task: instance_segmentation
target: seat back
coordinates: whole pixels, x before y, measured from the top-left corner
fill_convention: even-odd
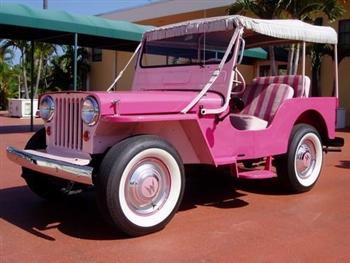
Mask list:
[[[308,76],[305,76],[304,79],[305,89],[303,86],[303,76],[301,75],[282,75],[280,76],[276,76],[258,77],[254,79],[253,78],[252,84],[255,85],[259,85],[266,86],[273,83],[277,83],[286,84],[290,86],[294,89],[294,97],[309,97],[310,87],[310,80]]]
[[[278,108],[284,100],[292,98],[294,94],[294,89],[288,85],[275,83],[271,84],[267,86],[261,85],[257,85],[255,82],[255,85],[248,86],[242,98],[245,104],[245,106],[241,113],[255,116],[264,120],[271,122]]]

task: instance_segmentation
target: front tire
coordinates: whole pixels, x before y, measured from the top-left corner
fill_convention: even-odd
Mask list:
[[[75,192],[80,192],[80,188],[78,189],[73,189],[73,185],[75,188],[77,185],[66,180],[58,178],[37,172],[23,167],[22,170],[22,176],[25,180],[28,186],[31,190],[33,192],[43,199],[51,201],[54,200],[58,200],[66,196]],[[39,130],[30,138],[25,147],[26,150],[43,150],[47,148],[46,141],[45,128]]]
[[[103,160],[97,179],[97,184],[96,188],[101,211],[110,223],[130,236],[138,236],[154,232],[163,228],[169,222],[176,212],[181,202],[183,195],[185,182],[183,165],[180,156],[172,146],[163,140],[155,136],[143,135],[129,138],[119,143],[110,149]]]
[[[299,193],[309,191],[314,186],[318,179],[321,171],[323,160],[323,152],[321,140],[319,134],[312,126],[305,124],[298,124],[293,129],[290,140],[287,154],[276,158],[277,164],[276,166],[278,175],[287,190],[294,193]]]

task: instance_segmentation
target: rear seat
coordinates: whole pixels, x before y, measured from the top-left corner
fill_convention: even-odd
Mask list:
[[[243,98],[245,105],[244,109],[238,114],[230,114],[230,120],[233,126],[238,129],[243,130],[258,130],[266,128],[273,118],[278,108],[284,100],[289,99],[293,97],[294,92],[293,88],[288,85],[284,84],[273,83],[267,86],[261,85],[256,84],[252,86],[244,93]]]
[[[308,97],[310,89],[310,79],[305,75],[303,84],[303,75],[285,75],[281,76],[276,76],[258,77],[253,80],[251,85],[248,85],[243,95],[242,99],[246,107],[238,114],[231,114],[231,122],[234,127],[241,130],[257,130],[266,128],[273,118],[278,108],[284,100],[294,97]]]
[[[255,85],[261,85],[266,86],[270,84],[275,83],[287,84],[293,88],[294,90],[294,97],[309,97],[310,87],[310,80],[308,76],[305,76],[304,80],[305,82],[305,90],[303,87],[303,76],[301,75],[282,75],[280,76],[276,76],[258,77],[254,79],[253,79],[252,83],[253,87]]]

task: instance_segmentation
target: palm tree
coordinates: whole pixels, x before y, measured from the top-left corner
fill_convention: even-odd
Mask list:
[[[319,17],[325,15],[331,23],[333,22],[344,14],[345,10],[343,6],[336,0],[296,0],[292,1],[285,1],[285,16],[291,18],[295,19],[299,19],[310,23],[315,24]],[[300,44],[292,46],[292,56],[290,56],[291,60],[290,59],[289,63],[290,74],[296,74],[299,62],[300,52]],[[321,56],[322,57],[321,53],[316,53],[322,50],[321,46],[318,45],[311,54],[313,56]],[[321,63],[321,58],[312,57],[311,60],[315,63]],[[320,65],[312,64],[316,67],[320,67]],[[324,50],[328,52],[328,47]],[[293,52],[295,46],[295,53]]]
[[[14,53],[12,49],[6,45],[4,41],[0,41],[0,108],[3,109],[7,107],[7,98],[11,95],[15,95],[13,91],[15,91],[13,89],[16,85],[16,71],[12,65],[11,63],[13,58],[14,58]]]
[[[30,70],[31,50],[31,46],[30,42],[23,40],[9,40],[5,41],[2,45],[10,48],[19,50],[20,54],[20,59],[21,75],[20,80],[21,78],[24,88],[24,97],[28,99],[30,94],[29,89],[29,84],[35,84],[34,89],[34,98],[36,98],[38,93],[39,87],[42,82],[42,72],[46,73],[46,69],[53,54],[56,53],[56,46],[52,44],[46,43],[36,42],[34,46],[34,79],[32,80],[28,75],[28,71]],[[44,78],[46,77],[44,73]]]
[[[260,18],[265,19],[273,19],[280,18],[284,11],[286,4],[286,0],[238,0],[233,4],[232,4],[228,10],[229,14],[240,14],[245,15],[249,12]],[[275,60],[275,56],[274,47],[270,45],[269,50],[271,66],[271,71],[272,75],[277,75],[277,69]]]
[[[8,40],[6,41],[5,41],[4,45],[13,49],[18,49],[20,52],[20,61],[21,73],[23,81],[24,91],[25,92],[24,97],[29,100],[28,76],[27,71],[28,73],[29,63],[28,58],[30,55],[30,45],[28,41],[22,40]]]
[[[2,40],[0,40],[0,63],[11,63],[11,62],[14,57],[14,53],[12,49],[10,49],[10,46],[6,44],[6,41]]]
[[[250,12],[258,17],[266,19],[281,18],[288,18],[299,19],[313,24],[319,16],[326,16],[329,20],[331,22],[341,17],[345,11],[344,6],[337,0],[237,0],[229,9],[229,13],[233,14]],[[319,94],[320,87],[319,82],[315,76],[319,75],[322,55],[330,53],[329,47],[324,45],[315,44],[311,49],[311,56],[313,75],[313,94]],[[290,74],[296,74],[299,62],[300,44],[292,45],[290,49],[288,70]],[[273,50],[270,46],[270,56],[272,68],[272,74],[276,73]]]
[[[43,68],[47,68],[48,67],[48,63],[53,54],[55,53],[57,54],[56,46],[52,44],[37,42],[35,45],[35,52],[34,56],[35,58],[36,78],[35,86],[34,91],[34,98],[36,98],[38,93],[40,83],[42,79],[41,79]]]
[[[285,1],[285,10],[289,17],[312,23],[319,17],[325,14],[331,23],[343,15],[345,11],[343,6],[336,0],[295,0],[291,1]]]
[[[51,73],[48,78],[49,84],[49,89],[54,90],[67,90],[72,89],[73,82],[74,54],[74,48],[71,46],[63,46],[64,55],[55,56],[51,62],[52,64]],[[88,60],[89,57],[86,49],[80,47],[77,51],[77,55],[78,81],[77,85],[78,89],[85,89],[86,85],[87,74],[90,70],[90,66]]]
[[[342,17],[345,11],[344,6],[336,0],[297,0],[299,1],[294,1],[286,8],[291,17],[300,19],[304,21],[318,25],[322,25],[322,21],[321,16],[326,16],[331,24],[333,22],[338,18]],[[310,48],[310,55],[312,67],[312,95],[317,96],[321,95],[320,76],[320,72],[322,60],[322,57],[327,54],[333,57],[334,51],[329,45],[317,44],[313,44]],[[299,56],[296,55],[294,59],[294,66],[293,73],[295,74],[297,70],[298,60],[299,62]],[[297,50],[299,50],[299,46],[297,46]]]

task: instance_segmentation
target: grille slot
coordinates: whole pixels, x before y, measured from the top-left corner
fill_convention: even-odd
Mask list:
[[[59,97],[55,98],[55,102],[56,108],[54,120],[54,145],[57,147],[61,147],[81,151],[83,143],[82,140],[82,127],[83,125],[80,114],[80,110],[83,99],[75,96],[71,96],[70,98],[65,98]]]

